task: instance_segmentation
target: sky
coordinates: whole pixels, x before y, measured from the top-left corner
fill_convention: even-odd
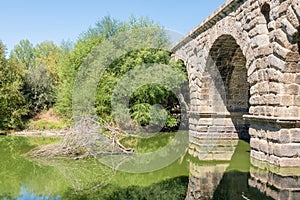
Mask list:
[[[131,15],[148,17],[166,28],[183,34],[187,33],[195,27],[215,10],[225,2],[225,0],[140,0],[47,0],[6,0],[1,2],[0,23],[0,39],[6,45],[8,53],[21,39],[29,39],[34,45],[44,41],[53,41],[58,45],[64,40],[76,41],[79,35],[105,16],[109,15],[114,18],[125,22]]]

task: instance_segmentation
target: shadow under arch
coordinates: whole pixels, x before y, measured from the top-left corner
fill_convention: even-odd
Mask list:
[[[210,106],[214,107],[214,112],[224,118],[224,124],[226,131],[231,130],[231,135],[237,134],[238,138],[249,141],[250,137],[248,131],[250,126],[243,119],[243,115],[248,114],[249,110],[250,87],[247,78],[246,59],[240,47],[233,36],[229,35],[222,35],[213,44],[209,52],[209,58],[206,65],[206,70],[209,74],[212,80],[212,82],[219,97],[218,101],[214,100]],[[214,95],[210,94],[211,98],[215,98]]]

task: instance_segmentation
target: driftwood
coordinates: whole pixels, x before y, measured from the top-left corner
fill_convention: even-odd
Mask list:
[[[118,137],[127,135],[127,133],[108,124],[104,122],[101,124],[97,121],[92,118],[86,117],[77,119],[74,127],[65,133],[62,140],[59,144],[53,144],[37,148],[28,153],[32,157],[64,157],[68,156],[76,159],[80,159],[89,156],[109,155],[120,154],[133,154],[135,149],[127,148],[121,144]],[[106,131],[110,134],[105,134],[104,131]]]

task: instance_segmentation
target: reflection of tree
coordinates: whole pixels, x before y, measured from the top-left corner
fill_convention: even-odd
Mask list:
[[[165,200],[170,200],[175,199],[173,200],[185,199],[188,182],[188,178],[183,176],[179,177],[170,179],[156,183],[146,187],[136,186],[122,187],[115,185],[110,184],[100,189],[87,192],[88,191],[83,191],[75,193],[72,189],[69,190],[62,195],[62,199],[70,199],[74,200],[81,199],[91,199],[114,200],[141,200],[139,199],[148,200],[158,199]]]
[[[50,166],[54,169],[58,176],[62,177],[62,179],[68,182],[68,187],[73,189],[72,190],[76,195],[80,191],[91,192],[95,190],[98,190],[108,184],[115,174],[115,171],[108,168],[103,165],[98,161],[93,159],[85,160],[81,160],[73,161],[75,160],[57,159],[39,159],[34,161],[44,166]]]
[[[5,137],[0,139],[0,162],[0,197],[4,194],[5,198],[14,199],[9,197],[15,197],[19,195],[21,186],[26,185],[26,188],[33,191],[37,195],[43,194],[53,196],[58,193],[61,189],[66,183],[56,173],[52,167],[42,166],[30,161],[23,156],[20,155],[33,147],[28,143],[28,138],[18,137]],[[49,179],[49,177],[56,177],[56,179]]]

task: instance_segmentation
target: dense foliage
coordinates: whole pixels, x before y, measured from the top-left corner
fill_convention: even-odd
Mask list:
[[[22,80],[24,76],[24,70],[22,66],[18,65],[15,59],[5,59],[5,46],[0,41],[0,130],[15,128],[19,128],[23,125],[22,118],[27,112],[27,109],[25,103],[25,99],[20,90],[22,86]]]
[[[25,70],[25,74],[23,82],[22,92],[28,106],[30,110],[29,114],[33,115],[42,110],[50,108],[55,102],[56,94],[56,90],[59,82],[58,69],[58,63],[62,55],[61,48],[52,42],[43,42],[34,46],[27,40],[21,40],[19,44],[15,46],[11,53],[11,58],[16,59],[19,66],[22,66]]]
[[[152,63],[170,66],[176,70],[182,77],[183,80],[186,75],[183,65],[179,62],[172,61],[168,51],[155,49],[144,49],[130,52],[114,62],[105,72],[98,86],[96,98],[96,107],[98,116],[107,121],[113,120],[111,109],[111,96],[116,85],[123,75],[133,69],[149,64],[150,68]],[[176,126],[179,121],[178,115],[179,109],[179,101],[173,91],[161,85],[155,84],[146,84],[136,90],[130,97],[129,106],[131,117],[137,124],[144,125],[149,125],[149,123],[160,124],[166,121],[166,126],[171,127]],[[155,109],[153,111],[153,105],[156,105]],[[129,127],[132,124],[128,124]]]
[[[9,59],[5,58],[4,46],[1,43],[1,68],[0,73],[1,103],[0,110],[2,114],[0,122],[0,129],[20,127],[24,119],[30,118],[43,111],[54,107],[55,112],[61,116],[67,118],[72,118],[72,96],[75,80],[77,73],[89,54],[103,42],[123,32],[146,27],[155,27],[154,31],[157,31],[155,39],[157,43],[167,46],[169,41],[162,28],[147,18],[138,18],[132,17],[126,22],[118,21],[109,17],[104,17],[101,21],[97,22],[95,26],[83,33],[75,43],[65,42],[58,46],[51,41],[47,41],[34,45],[27,40],[21,40],[10,53]],[[169,52],[162,49],[142,49],[129,52],[111,63],[100,80],[95,98],[95,105],[96,111],[99,117],[107,122],[114,123],[114,121],[111,110],[111,101],[113,89],[123,75],[135,68],[140,66],[154,63],[168,65],[175,69],[183,77],[187,77],[182,63],[172,61]],[[177,125],[180,117],[178,114],[179,106],[179,101],[173,92],[167,88],[156,84],[148,84],[137,89],[130,97],[129,106],[131,117],[136,124],[145,125],[152,123],[160,123],[166,121],[166,126],[172,127]],[[145,43],[151,44],[152,40],[148,41],[145,37]]]

